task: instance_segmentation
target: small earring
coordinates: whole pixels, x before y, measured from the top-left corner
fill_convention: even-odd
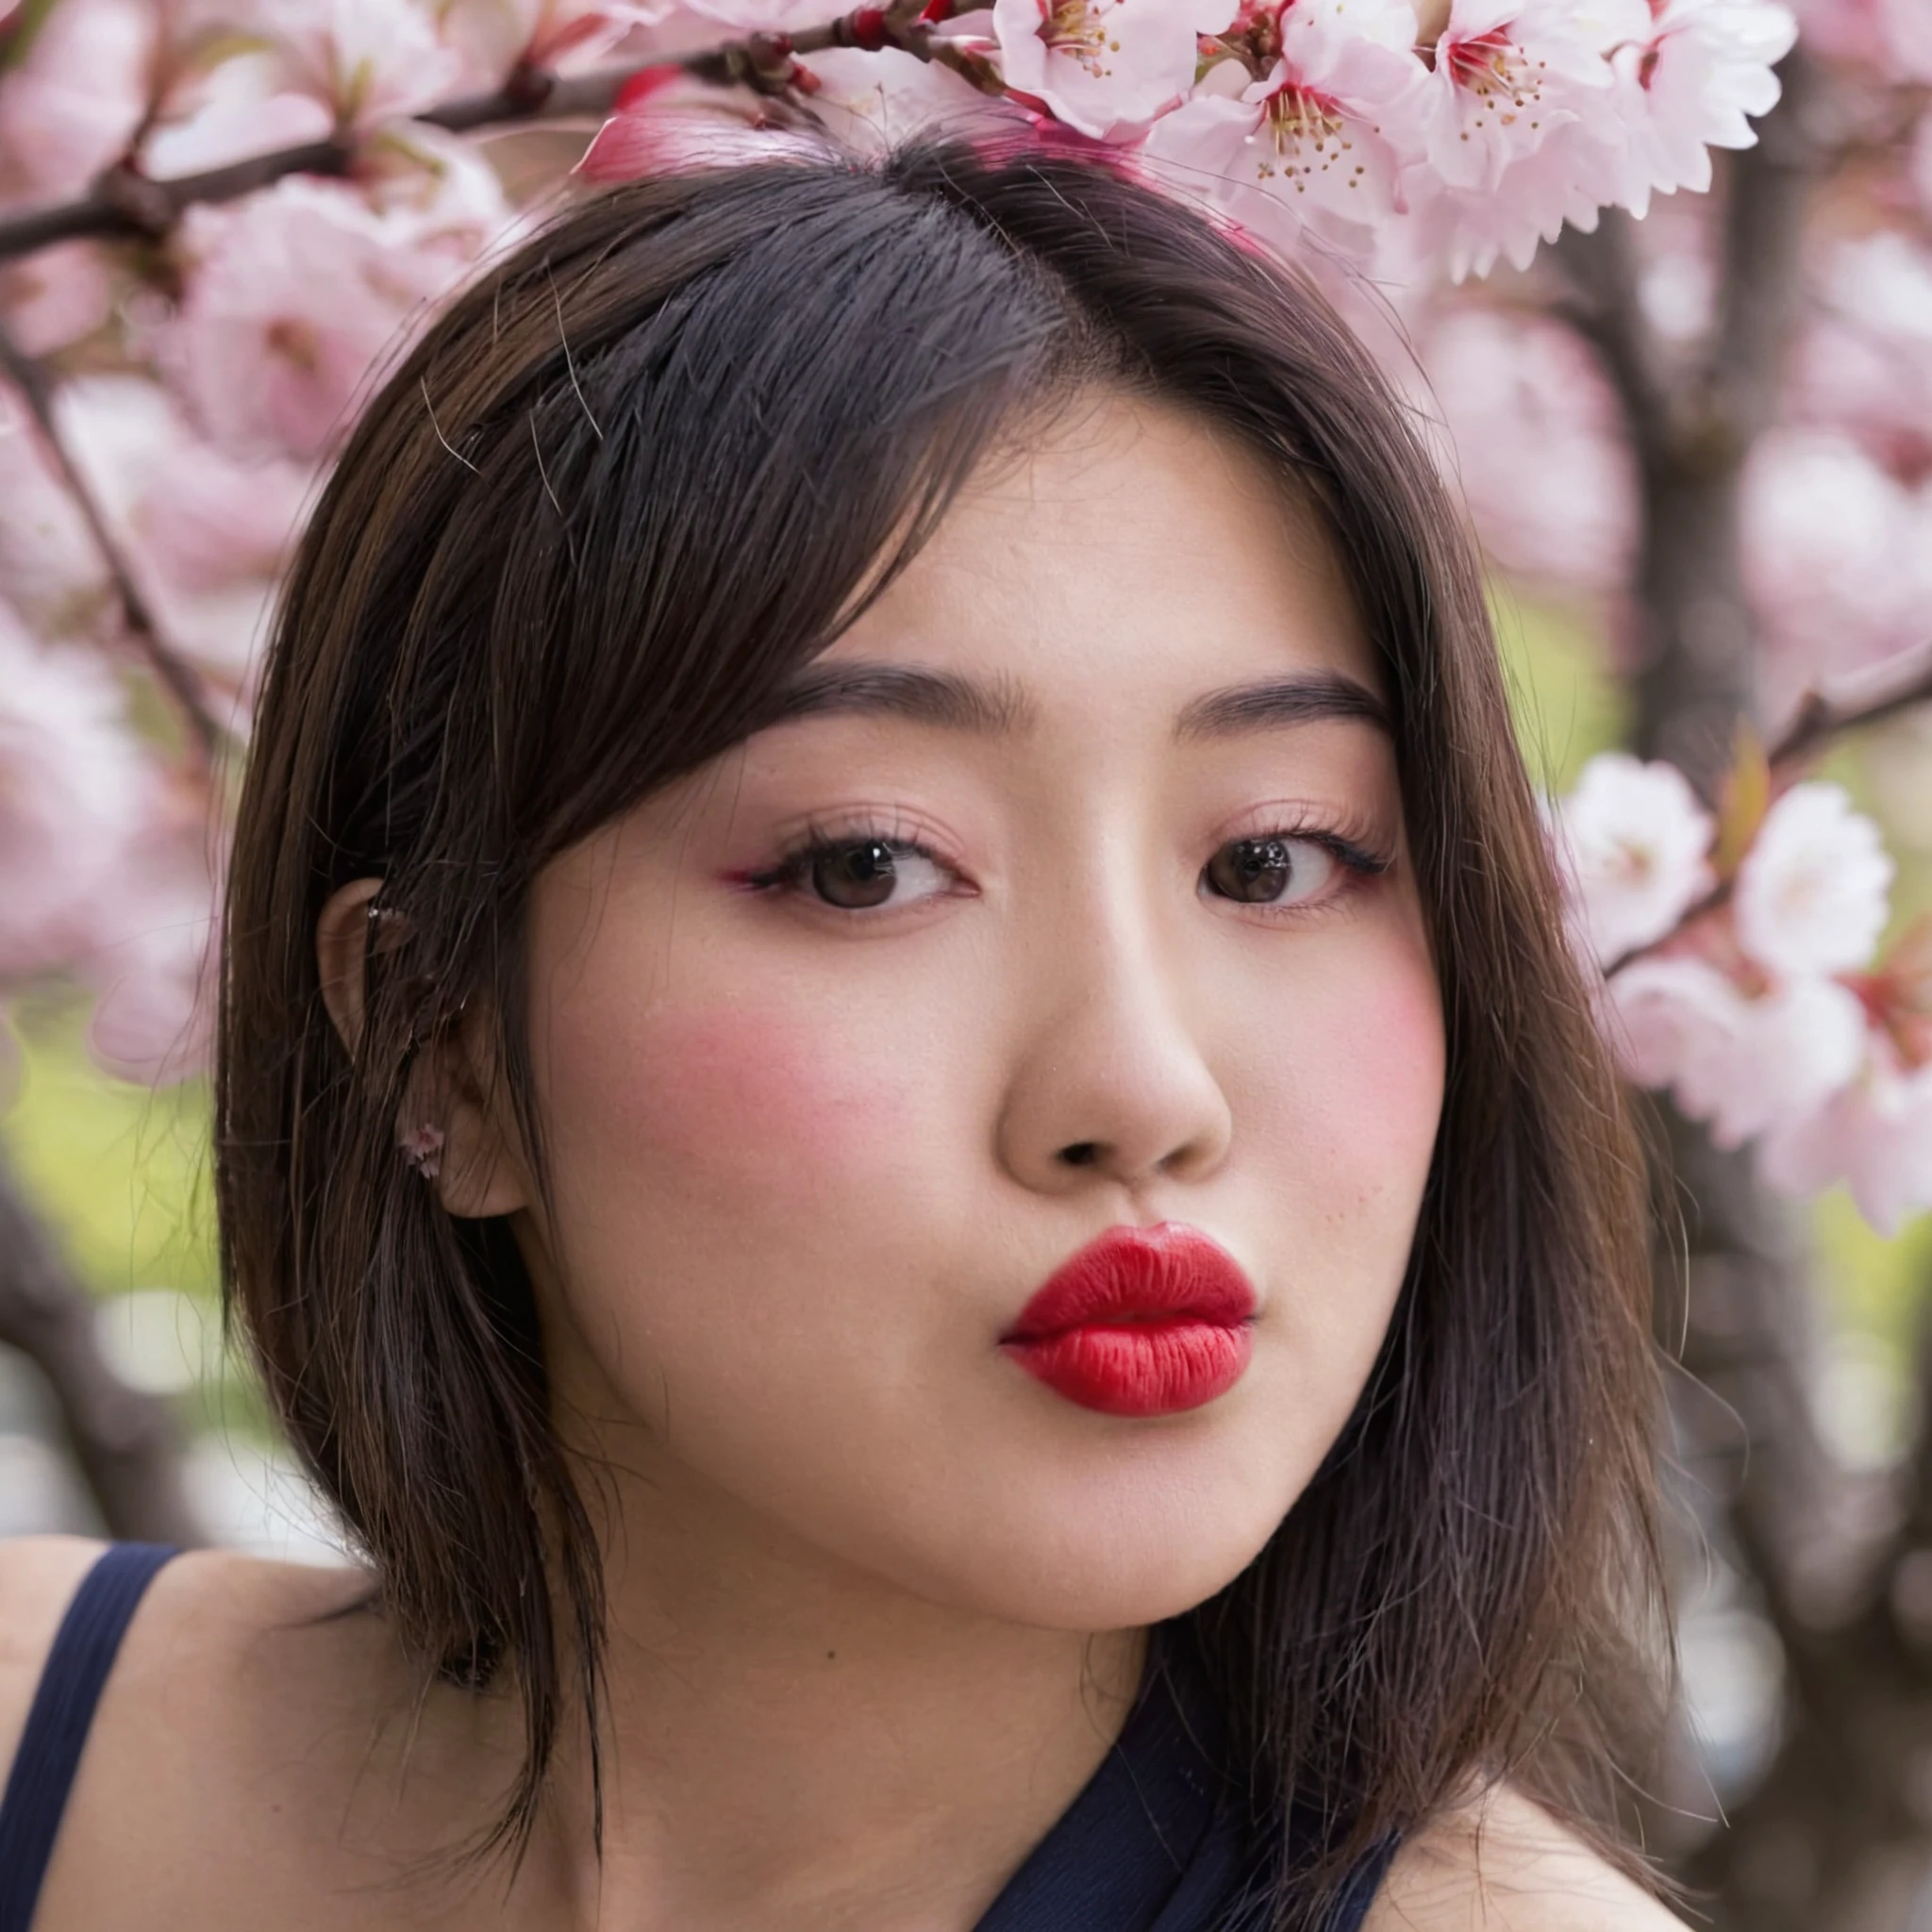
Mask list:
[[[444,1132],[436,1125],[425,1123],[398,1141],[399,1147],[410,1167],[425,1179],[436,1178],[440,1174],[441,1154],[445,1141]]]

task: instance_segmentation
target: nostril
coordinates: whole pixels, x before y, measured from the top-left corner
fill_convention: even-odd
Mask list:
[[[1099,1144],[1091,1141],[1084,1141],[1071,1144],[1061,1150],[1059,1158],[1069,1165],[1084,1166],[1092,1164],[1099,1158]]]

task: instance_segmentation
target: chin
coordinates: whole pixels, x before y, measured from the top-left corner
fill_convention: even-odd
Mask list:
[[[1116,1548],[1085,1561],[1074,1554],[1042,1564],[1031,1576],[1010,1578],[1002,1602],[984,1606],[1012,1621],[1044,1628],[1102,1632],[1143,1627],[1181,1615],[1219,1593],[1256,1558],[1268,1538],[1200,1541],[1186,1550],[1173,1546]]]
[[[1197,1486],[1173,1481],[1106,1485],[1090,1497],[1038,1499],[1032,1510],[1012,1509],[985,1535],[962,1539],[948,1549],[947,1577],[928,1579],[926,1590],[982,1613],[1038,1627],[1098,1632],[1146,1626],[1184,1613],[1220,1592],[1257,1558],[1291,1507],[1300,1486],[1285,1492],[1255,1480],[1251,1471],[1245,1481],[1204,1498]],[[974,1558],[962,1566],[958,1556],[967,1549]]]

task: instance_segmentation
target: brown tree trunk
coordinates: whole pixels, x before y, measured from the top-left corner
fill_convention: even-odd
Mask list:
[[[43,1372],[57,1401],[71,1449],[114,1537],[192,1545],[206,1541],[182,1484],[179,1434],[166,1404],[122,1383],[103,1356],[96,1341],[93,1301],[66,1268],[46,1230],[28,1206],[8,1165],[0,1158],[0,1342],[22,1350]]]
[[[1819,1435],[1812,1407],[1820,1314],[1801,1216],[1757,1186],[1748,1154],[1717,1150],[1702,1128],[1665,1105],[1658,1276],[1659,1335],[1688,1374],[1673,1383],[1674,1460],[1716,1506],[1715,1553],[1740,1571],[1785,1651],[1784,1724],[1768,1770],[1714,1829],[1685,1817],[1715,1807],[1682,1764],[1652,1814],[1653,1829],[1720,1932],[1906,1932],[1912,1898],[1932,1865],[1932,1430],[1904,1477],[1856,1477],[1839,1467]],[[1760,724],[1754,626],[1743,592],[1739,522],[1741,474],[1755,440],[1774,421],[1785,357],[1802,292],[1800,254],[1816,149],[1819,78],[1796,54],[1784,64],[1785,98],[1724,177],[1721,308],[1704,358],[1673,363],[1641,308],[1637,236],[1626,217],[1607,215],[1598,235],[1567,237],[1558,253],[1573,291],[1572,317],[1593,345],[1623,404],[1641,481],[1641,540],[1636,595],[1643,653],[1634,677],[1634,750],[1675,762],[1714,796],[1740,718]]]

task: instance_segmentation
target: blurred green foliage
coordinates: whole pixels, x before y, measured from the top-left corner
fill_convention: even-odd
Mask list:
[[[212,1296],[216,1289],[211,1188],[208,1154],[208,1088],[202,1080],[156,1091],[110,1078],[96,1068],[84,1048],[88,1005],[75,997],[36,1000],[16,1016],[22,1050],[13,1102],[2,1131],[14,1167],[60,1237],[72,1262],[90,1283],[103,1291],[130,1286],[169,1287],[198,1296]]]
[[[1491,608],[1517,734],[1533,779],[1547,792],[1568,791],[1588,758],[1623,741],[1628,724],[1628,704],[1622,685],[1607,671],[1605,644],[1594,614],[1584,608],[1529,601],[1506,583],[1492,587]]]

